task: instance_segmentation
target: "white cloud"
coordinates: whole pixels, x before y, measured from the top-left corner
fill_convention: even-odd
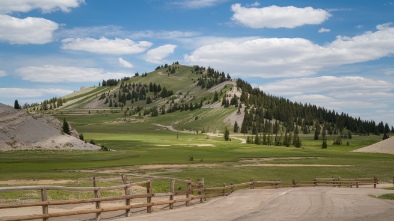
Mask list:
[[[1,70],[0,71],[0,77],[6,76],[7,75],[5,71]]]
[[[229,0],[178,0],[172,3],[173,4],[181,7],[194,9],[199,8],[209,7],[225,2]]]
[[[35,9],[39,9],[43,11],[41,12],[47,13],[58,10],[60,10],[64,12],[68,12],[73,8],[79,7],[79,5],[84,3],[84,0],[1,0],[0,3],[0,13],[23,12],[27,12]]]
[[[108,39],[104,37],[99,38],[101,39],[87,38],[67,38],[62,41],[62,49],[85,51],[92,53],[103,54],[135,54],[143,52],[152,46],[152,42],[144,41],[135,42],[129,39],[123,39],[115,38],[114,40]]]
[[[318,32],[321,33],[327,33],[331,31],[330,29],[322,28],[320,28]]]
[[[119,79],[125,77],[129,77],[133,75],[130,73],[116,73],[106,72],[102,69],[90,68],[84,68],[68,66],[61,66],[45,65],[43,66],[29,66],[20,68],[16,70],[17,75],[18,75],[24,80],[35,82],[53,83],[58,82],[96,82],[100,81],[104,79]]]
[[[183,57],[187,63],[216,67],[214,68],[237,75],[247,74],[247,75],[267,78],[278,77],[297,77],[306,76],[314,74],[322,69],[334,67],[346,64],[352,64],[374,60],[394,54],[394,28],[384,24],[377,32],[369,32],[353,37],[348,37],[338,36],[336,40],[323,46],[318,45],[308,40],[300,38],[273,38],[237,39],[210,44],[199,47],[190,54]]]
[[[286,7],[272,6],[260,8],[250,8],[242,7],[241,4],[234,4],[231,8],[234,13],[232,20],[240,23],[248,27],[257,29],[258,28],[294,28],[300,26],[311,24],[320,24],[329,18],[331,14],[324,10],[320,9],[315,9],[311,7],[302,8],[298,8],[291,6]]]
[[[193,32],[175,31],[156,31],[146,30],[148,31],[144,31],[136,32],[131,34],[130,37],[134,39],[145,38],[154,38],[173,39],[180,38],[193,37],[201,34],[197,32]]]
[[[65,27],[61,27],[56,33],[56,35],[60,38],[82,38],[96,36],[113,36],[111,37],[120,36],[125,36],[128,34],[124,31],[123,31],[121,27],[113,25],[108,25],[106,26],[102,26],[80,27],[76,27],[68,29]]]
[[[377,30],[381,31],[384,30],[391,28],[393,24],[392,22],[388,22],[390,23],[386,23],[379,25],[376,26]]]
[[[361,29],[365,26],[361,25],[358,25],[354,28],[359,29]]]
[[[8,42],[14,44],[44,44],[52,41],[53,36],[53,32],[58,29],[59,25],[52,21],[43,18],[39,18],[29,17],[22,19],[17,18],[6,15],[0,15],[0,41]]]
[[[153,63],[162,63],[164,58],[165,58],[171,54],[174,53],[175,48],[178,47],[175,45],[167,44],[150,50],[147,52],[146,57],[145,56],[146,61]]]
[[[355,76],[345,76],[341,77],[329,76],[321,76],[323,77],[309,78],[298,78],[282,80],[260,86],[260,89],[268,93],[290,98],[292,100],[305,103],[310,103],[328,108],[337,110],[347,108],[385,108],[394,98],[394,93],[390,92],[394,89],[394,84],[386,81],[376,80]]]
[[[249,5],[246,6],[250,7],[256,7],[260,5],[260,3],[256,1],[256,2],[253,3]]]
[[[122,67],[129,68],[133,68],[133,65],[129,62],[125,60],[122,58],[118,58],[118,60]]]
[[[8,99],[23,98],[29,98],[45,96],[50,97],[49,95],[54,96],[63,96],[71,93],[74,91],[69,90],[54,88],[38,88],[40,89],[34,88],[0,88],[0,98]]]

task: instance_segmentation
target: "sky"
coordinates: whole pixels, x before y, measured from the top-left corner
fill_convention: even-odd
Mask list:
[[[55,97],[64,96],[83,87],[97,86],[103,79],[117,79],[139,73],[152,72],[158,65],[171,64],[176,61],[185,65],[209,66],[221,72],[229,73],[233,78],[240,78],[268,93],[302,103],[310,103],[367,120],[382,121],[394,127],[394,0],[388,0],[315,0],[259,0],[76,0],[0,0],[0,103],[12,105],[17,98],[20,104],[38,102]]]

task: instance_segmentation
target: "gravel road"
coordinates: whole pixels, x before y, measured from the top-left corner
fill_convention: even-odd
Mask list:
[[[272,220],[277,221],[292,221],[296,220],[309,221],[315,220],[324,221],[332,220],[355,221],[365,221],[369,220],[380,221],[392,220],[394,216],[394,201],[378,199],[370,196],[375,196],[387,193],[394,193],[394,191],[390,191],[382,189],[364,188],[330,188],[319,187],[317,188],[291,188],[268,190],[243,190],[235,192],[229,196],[211,200],[205,203],[189,207],[177,208],[173,210],[168,210],[118,219],[116,221],[144,220],[148,221],[153,220],[170,221],[174,220],[195,221],[215,220],[252,221]]]

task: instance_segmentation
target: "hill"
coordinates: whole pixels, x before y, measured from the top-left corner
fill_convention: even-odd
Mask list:
[[[185,66],[176,62],[171,65],[158,66],[154,71],[120,79],[113,79],[103,80],[98,87],[88,88],[61,98],[55,98],[43,102],[38,106],[27,108],[31,112],[44,112],[52,114],[61,119],[68,116],[72,116],[75,126],[82,129],[93,128],[92,124],[105,125],[122,122],[140,122],[162,126],[170,128],[174,131],[186,131],[196,133],[214,133],[223,132],[226,127],[236,134],[243,134],[248,136],[247,142],[260,145],[277,146],[302,146],[301,135],[314,134],[314,140],[323,140],[328,136],[333,137],[334,145],[340,145],[342,137],[351,139],[353,135],[361,135],[365,136],[387,134],[394,130],[382,122],[368,121],[311,104],[305,104],[294,102],[284,98],[268,94],[258,88],[254,88],[248,83],[241,79],[233,80],[229,75],[209,67]]]
[[[48,115],[29,115],[23,110],[17,110],[3,104],[0,104],[0,151],[9,150],[40,149],[59,149],[96,150],[101,148],[84,142],[76,138],[76,137],[64,134],[60,131],[61,122],[57,119]]]

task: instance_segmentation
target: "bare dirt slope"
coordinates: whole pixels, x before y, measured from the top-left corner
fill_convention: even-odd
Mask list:
[[[218,220],[226,221],[229,220],[236,221],[286,220],[313,221],[317,220],[324,221],[344,220],[349,221],[365,221],[369,220],[382,221],[392,220],[394,216],[394,201],[384,200],[370,197],[387,193],[394,193],[394,191],[380,189],[366,188],[345,188],[319,187],[317,188],[296,188],[264,190],[243,190],[237,191],[226,197],[217,198],[204,203],[189,207],[177,208],[173,210],[169,210],[134,216],[127,218],[115,219],[119,221],[143,220],[147,221],[152,220],[170,221],[175,220],[199,221]]]
[[[354,152],[362,152],[377,153],[381,153],[394,154],[394,137],[390,137],[389,139],[383,140],[379,142],[366,147],[361,148],[353,151]]]
[[[12,150],[35,149],[73,149],[96,150],[100,147],[83,142],[76,137],[61,133],[61,127],[62,123],[53,117],[45,115],[29,115],[23,110],[16,110],[9,106],[0,103],[0,151]]]

